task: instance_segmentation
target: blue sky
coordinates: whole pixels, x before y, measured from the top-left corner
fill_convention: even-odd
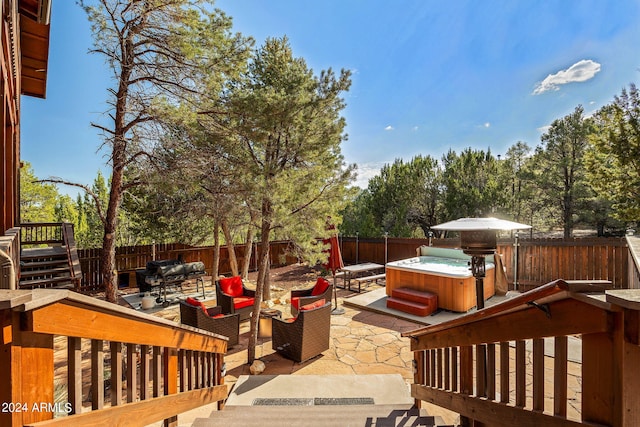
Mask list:
[[[233,18],[235,30],[254,37],[258,46],[268,37],[288,36],[295,55],[303,57],[316,73],[327,68],[352,70],[353,85],[345,97],[348,140],[342,146],[346,162],[358,164],[360,187],[385,163],[427,154],[439,158],[451,148],[459,153],[463,148],[491,149],[494,154],[502,154],[518,140],[535,147],[547,125],[573,111],[580,103],[588,114],[608,103],[626,86],[640,81],[640,0],[603,1],[574,0],[536,1],[334,0],[313,1],[275,0],[220,0],[214,4]],[[53,1],[47,100],[22,98],[22,159],[31,162],[38,177],[56,176],[90,185],[100,167],[107,173],[105,151],[99,151],[101,140],[89,122],[101,120],[110,79],[101,57],[87,54],[92,39],[85,15],[72,0]]]

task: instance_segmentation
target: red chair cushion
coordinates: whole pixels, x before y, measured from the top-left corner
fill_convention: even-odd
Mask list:
[[[233,276],[235,277],[219,279],[219,282],[222,292],[232,297],[239,297],[243,295],[243,284],[241,276]]]
[[[240,309],[254,304],[254,298],[252,297],[235,297],[237,298],[233,298],[234,309]]]
[[[185,302],[190,305],[196,307],[200,307],[203,311],[204,313],[208,315],[207,309],[203,302],[191,297],[185,298]]]
[[[218,314],[211,317],[214,318],[222,318],[226,316],[223,314]]]
[[[316,302],[305,305],[301,307],[300,306],[300,311],[306,311],[314,309],[320,307],[324,306],[326,302],[325,303],[325,299],[321,299],[317,301]]]
[[[298,297],[295,297],[291,298],[291,305],[297,309],[299,309],[299,304],[300,298]]]
[[[323,294],[328,288],[329,288],[330,284],[327,280],[321,277],[318,277],[317,281],[313,289],[312,288],[311,296],[315,296]]]

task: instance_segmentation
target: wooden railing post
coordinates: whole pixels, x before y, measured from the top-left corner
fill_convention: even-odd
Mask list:
[[[618,411],[614,419],[614,424],[627,427],[640,425],[640,290],[614,290],[607,292],[606,298],[607,302],[615,304],[622,308],[621,312],[611,314],[613,318],[613,333],[606,339],[598,337],[601,341],[611,345],[611,359],[616,364],[610,366],[611,385],[604,383],[617,392],[613,410]],[[589,347],[596,347],[598,343],[595,338]],[[607,351],[606,347],[598,350],[600,352]],[[595,386],[596,378],[589,386]]]
[[[19,381],[8,381],[5,379],[13,379],[15,375],[20,375],[20,353],[18,348],[14,346],[14,341],[17,339],[19,320],[18,314],[8,310],[0,310],[0,378],[4,378],[0,383],[0,402],[16,402],[20,397]],[[22,414],[15,411],[0,411],[0,425],[20,425],[22,418]]]
[[[92,410],[102,409],[104,405],[104,363],[103,340],[91,340],[91,367],[92,389]]]
[[[77,337],[67,337],[67,376],[68,400],[71,405],[71,409],[70,414],[80,414],[82,411],[82,373],[81,364],[82,360],[81,343],[81,339]]]
[[[516,343],[515,366],[516,377],[515,378],[516,382],[515,387],[515,407],[524,407],[526,402],[526,351],[525,342],[519,339]]]
[[[164,363],[163,367],[164,379],[164,391],[165,395],[177,394],[178,390],[178,353],[176,349],[166,347],[164,350]],[[177,414],[164,420],[164,427],[173,427],[177,426]]]
[[[509,342],[504,342],[500,342],[500,402],[503,403],[508,404],[510,400],[510,381],[509,377],[510,367],[510,355]]]
[[[590,422],[608,425],[622,426],[622,376],[624,372],[623,337],[623,312],[609,313],[612,326],[611,332],[584,334],[582,338],[582,366],[583,370],[582,389],[582,418],[584,422]]]
[[[460,393],[464,395],[469,395],[473,394],[473,347],[469,346],[460,347]],[[460,426],[468,426],[472,425],[472,420],[461,415],[460,420]]]
[[[418,351],[414,353],[414,384],[425,385],[425,351]],[[421,408],[421,400],[417,399],[414,399],[414,404],[417,408]]]
[[[225,369],[224,362],[224,356],[221,354],[216,354],[212,357],[214,357],[214,369],[215,369],[213,374],[214,378],[214,385],[224,385],[224,380],[223,369]],[[222,400],[217,402],[217,406],[218,410],[222,410],[226,401]]]
[[[145,345],[141,345],[140,348],[140,400],[145,400],[149,398],[150,369],[150,363],[149,346]]]
[[[127,402],[129,403],[137,401],[137,394],[138,390],[137,381],[137,362],[136,345],[129,342],[126,346],[126,361],[127,371],[126,375],[127,383]]]
[[[122,405],[123,401],[122,390],[123,363],[122,350],[122,343],[118,342],[111,342],[110,346],[111,362],[111,387],[110,391],[111,395],[111,405],[114,406]]]
[[[54,394],[53,383],[53,336],[20,330],[20,315],[10,310],[1,310],[0,315],[0,379],[0,403],[6,405],[0,413],[0,425],[12,425],[21,426],[25,424],[53,419]]]
[[[533,411],[544,411],[544,390],[545,374],[544,357],[545,359],[544,350],[544,338],[533,339]]]
[[[153,388],[152,396],[157,397],[161,396],[161,392],[162,388],[161,386],[162,378],[162,371],[161,366],[162,360],[161,353],[161,349],[158,345],[153,347],[152,364]]]
[[[53,349],[53,335],[35,333],[22,331],[20,335],[22,379],[21,377],[22,398],[18,402],[26,402],[29,406],[29,411],[24,415],[23,420],[24,424],[39,421],[53,419],[53,412],[51,408],[54,404],[53,373],[54,354]],[[43,405],[51,405],[44,409]],[[34,411],[36,405],[40,407]]]
[[[561,337],[556,337],[554,341],[554,370],[555,374],[554,389],[554,415],[561,417],[567,417],[567,376],[568,370],[567,366],[568,354],[568,336],[563,336]]]

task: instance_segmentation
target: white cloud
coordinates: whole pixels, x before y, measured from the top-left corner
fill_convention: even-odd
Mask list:
[[[562,85],[574,82],[583,82],[591,79],[601,70],[601,64],[591,60],[580,60],[567,69],[558,71],[557,73],[548,75],[542,82],[538,83],[532,94],[534,95],[538,95],[548,91],[558,91]]]
[[[388,162],[372,162],[370,163],[362,163],[357,165],[357,176],[355,181],[354,181],[353,185],[365,190],[368,186],[368,181],[372,178],[380,173],[380,169]]]
[[[549,132],[547,131],[552,127],[549,125],[545,125],[547,126],[544,126],[537,128],[537,131],[541,133],[542,134]]]
[[[391,131],[395,129],[390,125],[389,125],[383,129],[386,131]]]
[[[488,128],[492,125],[488,122],[487,122],[482,125],[486,128]]]

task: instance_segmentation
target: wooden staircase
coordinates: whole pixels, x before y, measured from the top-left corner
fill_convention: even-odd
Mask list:
[[[73,225],[68,223],[30,223],[21,225],[21,244],[19,289],[46,288],[56,288],[75,289],[79,288],[82,274],[74,238]]]
[[[266,426],[319,427],[349,426],[354,427],[403,427],[414,426],[433,427],[446,425],[442,417],[429,415],[426,410],[417,408],[406,384],[400,374],[343,375],[325,374],[316,375],[263,375],[253,376],[241,375],[233,387],[222,410],[215,410],[207,416],[193,419],[193,427],[225,426],[230,427],[262,427]]]
[[[432,313],[438,309],[437,295],[429,292],[417,290],[405,287],[393,289],[391,296],[387,298],[386,304],[388,308],[396,309],[404,312],[423,317]]]
[[[443,427],[447,424],[439,417],[429,416],[424,409],[420,409],[410,406],[386,405],[335,405],[311,406],[246,406],[226,407],[221,411],[215,411],[207,418],[197,418],[191,426],[196,427],[213,427],[217,426],[236,427],[260,427],[269,426],[292,427],[330,427],[341,426],[364,427],[370,426],[385,427],[405,427],[410,426],[419,427]]]

